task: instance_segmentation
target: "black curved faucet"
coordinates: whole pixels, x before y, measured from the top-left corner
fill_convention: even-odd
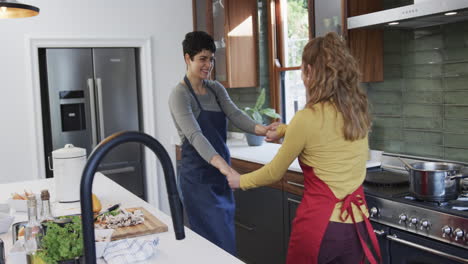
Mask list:
[[[96,264],[94,224],[92,205],[92,186],[95,172],[102,160],[109,151],[118,145],[129,142],[138,142],[150,148],[157,156],[163,168],[173,224],[176,239],[180,240],[185,238],[183,222],[183,213],[182,204],[180,200],[176,186],[173,165],[167,152],[161,144],[154,138],[144,133],[133,131],[124,131],[112,135],[103,140],[93,151],[86,163],[82,176],[80,188],[80,193],[82,217],[82,221],[84,244],[85,264]]]

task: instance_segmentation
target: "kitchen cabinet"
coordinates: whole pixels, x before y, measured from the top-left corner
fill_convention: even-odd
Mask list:
[[[284,234],[284,240],[285,252],[287,252],[292,226],[293,221],[296,215],[297,209],[302,199],[304,188],[304,178],[302,173],[297,172],[287,171],[283,179],[283,191],[284,189],[283,197],[283,212]]]
[[[285,262],[283,216],[282,199],[283,201],[282,183],[281,181],[267,187],[263,187],[244,191],[239,190],[235,191],[236,209],[236,214],[235,218],[238,253],[238,257],[247,263],[270,264]],[[240,173],[248,173],[261,167],[263,165],[235,159],[231,159],[232,167]]]
[[[323,36],[330,32],[335,32],[347,39],[350,50],[353,55],[357,60],[362,74],[362,82],[376,82],[383,81],[383,31],[376,29],[359,29],[347,30],[347,26],[346,19],[351,16],[355,16],[372,12],[378,11],[382,9],[382,1],[368,0],[313,0],[311,5],[313,15],[311,20],[313,27],[312,34],[316,37]]]
[[[347,18],[343,16],[345,7],[343,0],[314,0],[313,2],[314,18],[313,22],[314,32],[314,37],[324,36],[330,32],[335,32],[342,36],[345,35],[345,29],[343,21]]]
[[[239,190],[235,191],[236,207],[236,215],[235,220],[237,241],[238,257],[246,263],[268,264],[281,263],[285,263],[285,254],[283,242],[283,226],[282,191],[274,188],[266,187],[263,187],[245,191]]]
[[[194,0],[194,29],[206,31],[213,36],[217,50],[215,54],[215,64],[213,72],[213,77],[220,82],[227,88],[255,87],[258,86],[258,53],[257,1],[248,0]]]
[[[283,206],[283,211],[284,233],[284,252],[287,252],[292,226],[293,221],[296,215],[297,208],[298,208],[301,201],[302,197],[291,193],[286,192],[284,193]]]
[[[354,29],[348,31],[348,44],[353,55],[357,59],[362,75],[362,82],[380,82],[384,80],[383,71],[383,30],[379,29]],[[377,11],[382,10],[382,1],[368,0],[348,0],[348,17],[360,15]]]

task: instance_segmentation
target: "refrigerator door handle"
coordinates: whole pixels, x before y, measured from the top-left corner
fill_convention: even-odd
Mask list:
[[[94,148],[97,144],[97,139],[96,122],[96,118],[95,99],[94,82],[93,78],[88,78],[87,82],[89,90],[90,101],[91,121],[92,141],[92,148]]]
[[[53,169],[51,161],[51,156],[46,157],[48,158],[48,166],[49,170],[53,171]]]
[[[98,102],[98,109],[99,119],[100,135],[100,139],[101,141],[104,140],[105,136],[104,115],[103,112],[103,106],[102,89],[102,85],[101,78],[96,78]]]

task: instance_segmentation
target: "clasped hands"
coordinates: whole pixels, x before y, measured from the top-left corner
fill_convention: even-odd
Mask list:
[[[277,141],[280,137],[276,131],[277,127],[281,124],[279,122],[275,122],[267,126],[260,125],[256,125],[255,129],[255,133],[258,135],[265,136],[265,141],[270,142]],[[240,187],[240,174],[234,169],[229,166],[224,167],[226,168],[221,168],[220,170],[222,174],[224,174],[227,178],[229,185],[232,189],[236,189]]]

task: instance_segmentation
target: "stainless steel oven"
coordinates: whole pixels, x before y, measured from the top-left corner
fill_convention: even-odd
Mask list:
[[[381,171],[368,172],[368,176],[374,175],[376,179],[385,179],[383,184],[378,184],[369,180],[364,185],[370,217],[381,248],[384,264],[453,264],[468,263],[468,198],[462,197],[456,200],[440,203],[433,203],[417,200],[408,193],[408,184],[400,173],[379,170]]]
[[[373,222],[374,230],[377,236],[382,253],[383,264],[452,264],[468,263],[467,254],[467,250],[465,249],[439,242],[393,228]]]

